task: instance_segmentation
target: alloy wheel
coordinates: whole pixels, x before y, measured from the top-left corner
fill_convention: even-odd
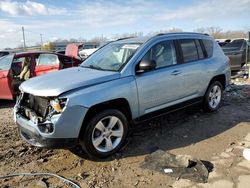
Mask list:
[[[214,85],[209,94],[208,102],[210,107],[213,109],[217,108],[217,107],[220,103],[222,95],[222,93],[221,89],[218,85]]]
[[[124,127],[122,122],[118,117],[114,116],[109,116],[102,118],[95,126],[92,133],[92,143],[95,149],[99,151],[100,152],[108,152],[114,150],[120,143],[124,134]]]

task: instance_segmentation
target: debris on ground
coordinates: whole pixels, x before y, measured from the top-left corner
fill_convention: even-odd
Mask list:
[[[45,178],[40,179],[37,183],[36,186],[40,188],[48,188],[49,187],[47,181],[47,179]]]
[[[250,149],[245,148],[243,151],[243,155],[246,160],[250,161]]]
[[[70,180],[65,178],[65,177],[55,174],[51,173],[15,173],[13,174],[6,175],[4,176],[0,176],[0,179],[6,179],[18,177],[24,178],[22,177],[27,176],[50,176],[55,177],[59,179],[65,183],[66,183],[71,186],[76,188],[80,188],[81,187],[74,182]],[[46,178],[42,178],[44,179],[39,180],[36,185],[45,188],[43,187],[48,187],[47,179]]]
[[[181,178],[190,180],[195,182],[202,183],[206,183],[208,179],[209,172],[211,172],[213,168],[213,164],[207,161],[202,161],[193,157],[189,155],[175,155],[168,152],[166,152],[162,150],[158,150],[150,154],[145,157],[145,160],[141,165],[142,168],[160,172],[176,178],[179,179]]]

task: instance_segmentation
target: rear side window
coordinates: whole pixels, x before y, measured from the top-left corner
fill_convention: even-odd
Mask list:
[[[212,57],[213,53],[213,42],[210,40],[202,40],[203,43],[207,54],[207,58],[208,58]]]
[[[55,65],[59,64],[59,61],[57,55],[51,54],[41,54],[39,57],[38,61],[37,66],[44,65]]]
[[[195,40],[191,39],[181,39],[183,40],[179,40],[180,46],[182,50],[184,63],[192,61],[198,60],[199,58],[196,46]]]

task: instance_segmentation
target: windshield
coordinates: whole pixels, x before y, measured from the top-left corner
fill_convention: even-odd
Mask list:
[[[0,58],[0,70],[9,70],[11,66],[13,58],[14,55],[12,54],[13,55],[8,55]]]
[[[239,40],[235,40],[223,46],[223,48],[231,48],[240,49],[242,46],[244,42],[244,39],[237,39]]]
[[[126,43],[120,44],[114,43],[110,43],[102,48],[85,60],[81,66],[87,68],[91,68],[100,70],[119,71],[132,57],[140,46],[142,44],[134,43]]]

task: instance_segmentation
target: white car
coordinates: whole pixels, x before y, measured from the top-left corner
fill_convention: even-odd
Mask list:
[[[80,51],[79,50],[79,55],[81,59],[85,59],[97,50],[99,48],[93,48],[91,49],[84,49]]]

